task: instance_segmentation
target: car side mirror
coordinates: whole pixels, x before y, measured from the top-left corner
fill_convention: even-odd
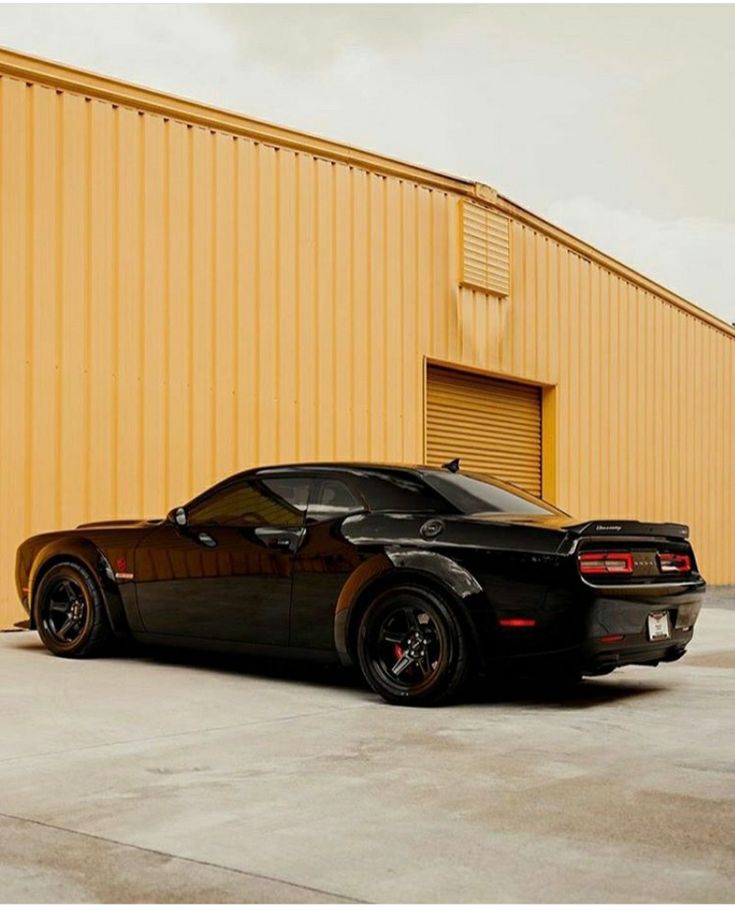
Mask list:
[[[188,521],[185,507],[179,507],[171,511],[169,516],[170,520],[179,527],[185,527]]]

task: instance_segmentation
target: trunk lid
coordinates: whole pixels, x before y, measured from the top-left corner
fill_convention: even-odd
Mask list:
[[[588,584],[604,586],[612,584],[635,584],[643,581],[669,583],[679,581],[691,581],[698,576],[696,561],[689,540],[689,527],[683,524],[667,522],[648,522],[610,519],[581,522],[565,526],[567,534],[566,545],[570,554],[576,554],[578,572]]]

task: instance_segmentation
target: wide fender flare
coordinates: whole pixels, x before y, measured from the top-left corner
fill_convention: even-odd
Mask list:
[[[119,637],[129,636],[129,628],[121,596],[114,578],[113,570],[102,550],[86,537],[76,535],[52,541],[45,545],[35,556],[29,576],[30,606],[31,627],[34,627],[34,599],[37,582],[51,565],[67,560],[80,563],[91,573],[99,585],[103,595],[102,600],[112,630]]]
[[[486,607],[482,586],[470,572],[454,560],[443,554],[432,550],[387,547],[383,552],[372,557],[360,565],[351,575],[343,587],[337,602],[334,624],[335,646],[342,663],[348,665],[352,663],[351,644],[352,621],[356,611],[363,606],[371,590],[377,590],[395,580],[396,585],[400,583],[402,574],[409,573],[416,580],[423,578],[431,587],[444,591],[460,609],[474,641],[479,645],[479,640],[476,619],[478,601]]]

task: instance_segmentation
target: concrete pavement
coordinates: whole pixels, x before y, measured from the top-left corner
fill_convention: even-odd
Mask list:
[[[336,670],[167,652],[147,652],[94,661],[66,661],[47,655],[32,632],[0,634],[0,902],[35,901],[267,902],[272,901],[505,902],[728,902],[735,891],[735,613],[718,598],[703,612],[690,653],[678,664],[626,669],[584,685],[569,699],[526,688],[493,696],[480,690],[469,703],[431,711],[386,706],[348,674]]]

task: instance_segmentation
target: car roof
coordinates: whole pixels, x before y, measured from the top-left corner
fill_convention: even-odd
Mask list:
[[[189,501],[188,506],[215,490],[241,479],[272,476],[281,474],[325,472],[361,474],[369,471],[388,474],[393,473],[398,473],[418,475],[431,472],[440,472],[442,469],[419,465],[384,464],[375,462],[304,462],[256,467],[237,472],[222,479],[210,487],[202,491]]]

